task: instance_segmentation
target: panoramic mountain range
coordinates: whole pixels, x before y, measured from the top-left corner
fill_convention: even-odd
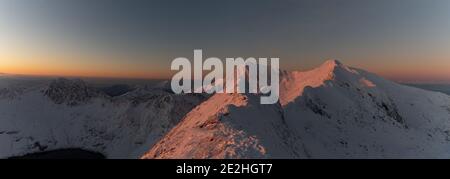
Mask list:
[[[38,152],[72,148],[76,148],[103,153],[108,158],[142,158],[146,159],[161,158],[450,158],[450,96],[437,92],[428,91],[392,82],[360,69],[349,67],[336,60],[328,60],[318,67],[308,71],[280,71],[280,99],[278,103],[269,105],[260,104],[260,94],[173,94],[166,83],[150,86],[140,85],[124,89],[119,86],[106,90],[96,88],[81,80],[56,79],[43,82],[5,82],[0,85],[0,144],[5,147],[0,148],[0,158],[4,158]]]

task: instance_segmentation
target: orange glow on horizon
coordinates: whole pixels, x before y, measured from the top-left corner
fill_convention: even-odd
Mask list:
[[[146,69],[147,65],[140,65],[142,66],[131,64],[110,64],[96,63],[96,60],[90,60],[87,62],[80,62],[76,57],[66,58],[57,57],[59,58],[46,57],[34,58],[40,60],[28,60],[32,58],[13,56],[8,56],[4,55],[0,55],[0,73],[36,76],[47,76],[70,77],[90,77],[113,78],[122,78],[145,79],[164,79],[170,76],[169,71],[160,68],[158,69],[150,68]],[[88,59],[86,58],[77,58],[80,59]],[[54,60],[59,59],[61,60]]]
[[[14,55],[0,54],[0,73],[39,76],[83,77],[120,78],[149,79],[170,79],[172,74],[176,72],[170,70],[170,65],[157,65],[141,63],[142,64],[127,64],[130,62],[124,61],[121,63],[105,63],[109,57],[88,57],[84,56],[74,57],[70,57],[59,55],[42,55],[38,57],[32,58],[30,54],[26,55]],[[405,64],[394,60],[390,61],[386,60],[382,61],[368,60],[367,62],[363,61],[343,61],[344,64],[372,72],[388,79],[400,82],[443,82],[450,83],[450,60],[437,59],[439,60],[421,61],[414,60],[414,63]],[[288,68],[293,70],[300,69],[301,64],[287,62]],[[77,59],[100,59],[98,60],[87,60],[81,61]],[[311,65],[313,69],[318,66]],[[31,59],[37,59],[39,60],[29,60]]]

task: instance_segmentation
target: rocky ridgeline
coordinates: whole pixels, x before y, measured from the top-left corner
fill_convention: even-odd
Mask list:
[[[66,79],[60,78],[51,82],[48,88],[44,91],[44,95],[48,97],[57,104],[64,104],[72,106],[83,104],[87,102],[94,97],[102,96],[101,92],[93,88],[88,86],[85,82],[79,79],[73,80]]]

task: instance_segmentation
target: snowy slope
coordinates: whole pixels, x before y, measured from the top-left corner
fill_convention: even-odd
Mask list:
[[[203,103],[191,111],[180,124],[169,133],[150,151],[142,158],[256,158],[279,157],[290,157],[298,155],[294,151],[290,150],[293,146],[292,142],[295,141],[291,136],[282,115],[282,110],[280,105],[263,105],[259,104],[259,97],[253,95],[231,94],[216,94],[207,101]]]
[[[68,148],[81,148],[101,152],[109,158],[137,158],[162,136],[169,129],[176,124],[183,116],[204,99],[202,95],[175,95],[164,89],[154,89],[140,88],[118,97],[110,97],[84,83],[80,80],[71,80],[60,79],[45,83],[16,83],[8,82],[0,87],[0,146],[0,158],[14,156],[34,152]]]
[[[184,119],[150,150],[141,158],[450,158],[450,97],[441,93],[432,92],[400,85],[383,79],[365,71],[346,66],[335,60],[328,60],[318,68],[305,72],[283,72],[281,76],[280,103],[273,105],[260,105],[257,96],[240,94],[216,94],[186,115]]]

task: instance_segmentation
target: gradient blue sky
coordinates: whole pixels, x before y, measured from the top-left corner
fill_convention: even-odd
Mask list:
[[[160,0],[156,1],[132,0],[0,0],[0,72],[45,75],[163,78],[170,77],[170,61],[179,56],[192,57],[194,49],[204,49],[204,56],[231,57],[279,57],[281,67],[290,70],[303,70],[311,68],[330,58],[337,58],[347,65],[363,68],[394,80],[413,82],[450,82],[450,20],[450,0],[272,0],[231,0],[227,1],[209,0]]]

